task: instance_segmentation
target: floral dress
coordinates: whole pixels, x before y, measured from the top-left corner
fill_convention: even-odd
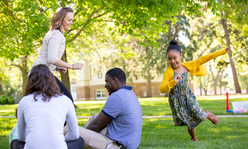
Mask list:
[[[169,95],[169,101],[173,116],[174,125],[177,126],[187,126],[191,129],[196,127],[199,124],[207,118],[207,114],[203,111],[199,105],[195,96],[191,90],[188,86],[188,75],[184,67],[184,71],[181,75],[181,78],[175,86],[170,90]],[[179,74],[174,71],[174,77]]]

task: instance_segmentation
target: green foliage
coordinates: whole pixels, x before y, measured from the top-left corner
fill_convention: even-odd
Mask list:
[[[45,33],[48,29],[48,25],[49,21],[41,9],[38,1],[30,1],[26,0],[24,1],[2,1],[0,4],[2,13],[0,14],[2,19],[0,30],[0,44],[1,49],[0,52],[0,56],[13,61],[13,60],[21,55],[29,55],[34,52],[34,48],[38,41]]]
[[[1,97],[0,95],[0,104],[13,104],[14,103],[14,99],[10,96],[6,95],[2,95]]]
[[[125,69],[129,78],[136,78],[140,76],[147,77],[147,72],[151,72],[152,78],[163,72],[167,66],[165,50],[170,40],[176,38],[179,42],[178,30],[192,41],[187,47],[181,44],[184,54],[183,61],[189,61],[205,52],[205,54],[216,49],[221,49],[225,43],[221,29],[220,23],[218,22],[221,11],[229,12],[224,17],[229,19],[234,22],[230,28],[231,40],[235,49],[247,49],[247,32],[247,13],[247,2],[240,0],[226,0],[222,1],[208,0],[202,0],[198,1],[188,0],[166,1],[129,0],[117,1],[119,0],[109,1],[105,0],[101,1],[94,0],[78,1],[73,1],[65,0],[61,1],[41,0],[8,0],[0,1],[0,14],[1,18],[0,33],[0,57],[4,58],[4,61],[10,60],[14,63],[10,67],[14,66],[20,68],[25,77],[29,67],[34,60],[33,56],[41,46],[43,38],[48,29],[51,18],[57,8],[61,6],[68,6],[73,8],[75,16],[71,30],[65,33],[66,41],[66,51],[69,59],[68,62],[73,63],[87,59],[99,59],[99,63],[103,66],[103,60],[107,67],[114,66],[107,63],[110,61],[114,64],[120,66]],[[144,47],[149,46],[149,50],[144,53],[144,48],[140,50],[136,51],[130,45],[131,40],[134,40]],[[247,60],[247,51],[243,56],[239,50],[233,50],[234,58],[239,62],[244,59]],[[106,53],[106,49],[113,49],[113,44],[115,49],[109,52],[114,58],[111,59],[102,53]],[[189,21],[194,19],[198,20],[195,25],[189,25]],[[208,12],[212,12],[214,16],[208,16]],[[134,69],[137,65],[143,68]],[[169,35],[169,29],[174,35]],[[171,23],[171,31],[169,28]],[[242,41],[242,44],[237,42]]]

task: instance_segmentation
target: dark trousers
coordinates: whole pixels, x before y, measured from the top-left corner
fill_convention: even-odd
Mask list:
[[[59,79],[55,76],[56,81],[59,87],[60,87],[61,93],[63,93],[65,95],[69,98],[70,98],[73,103],[73,99],[71,93],[69,91]]]
[[[76,140],[66,142],[68,149],[83,149],[84,145],[84,141],[83,138],[80,137]],[[25,144],[25,143],[20,141],[17,139],[13,140],[12,139],[10,146],[11,149],[23,149]]]
[[[71,99],[71,100],[73,104],[73,99],[71,93],[69,91],[59,79],[55,76],[54,76],[59,87],[60,87],[61,93],[62,93],[67,96],[67,97]],[[66,123],[66,121],[64,125],[65,127]]]

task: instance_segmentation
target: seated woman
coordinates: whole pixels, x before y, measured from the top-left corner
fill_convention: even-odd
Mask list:
[[[54,75],[52,74],[47,66],[43,64],[38,65],[33,67],[29,76],[27,85],[25,91],[25,95],[19,103],[17,114],[18,139],[11,141],[11,149],[17,149],[21,148],[30,149],[83,149],[84,144],[84,140],[79,136],[78,124],[76,115],[75,110],[73,104],[70,99],[66,96],[61,94],[58,86],[55,79]],[[66,121],[69,129],[69,133],[64,136],[63,128],[64,129],[64,121]]]

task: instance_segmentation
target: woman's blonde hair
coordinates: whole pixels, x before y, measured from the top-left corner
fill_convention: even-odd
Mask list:
[[[56,11],[51,21],[49,28],[49,30],[53,30],[57,29],[57,30],[61,31],[62,24],[63,20],[65,17],[67,13],[68,12],[72,12],[73,14],[73,9],[69,7],[59,7]]]

